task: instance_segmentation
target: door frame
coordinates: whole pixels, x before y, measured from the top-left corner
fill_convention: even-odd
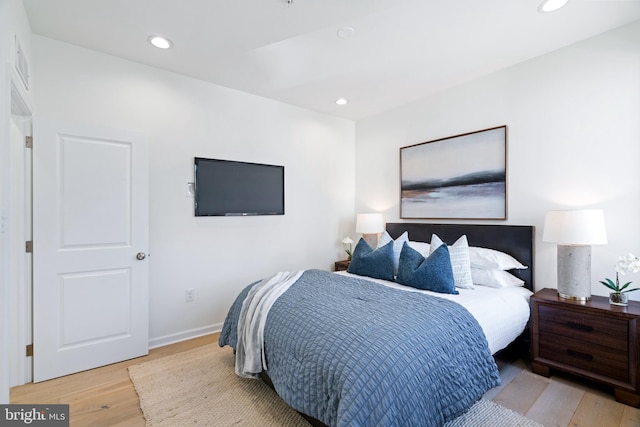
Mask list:
[[[12,386],[24,384],[32,379],[32,366],[31,359],[25,356],[26,345],[30,343],[32,326],[31,309],[31,268],[25,261],[25,251],[14,252],[12,248],[22,244],[27,240],[25,228],[31,228],[30,223],[25,226],[31,215],[27,215],[24,203],[25,198],[31,198],[30,178],[26,177],[27,172],[24,162],[16,164],[10,161],[12,152],[11,130],[12,122],[18,120],[17,126],[24,136],[31,136],[33,107],[20,78],[11,64],[6,62],[5,73],[5,92],[9,99],[5,104],[8,108],[3,119],[7,125],[6,144],[0,148],[3,155],[2,174],[8,185],[1,189],[2,223],[4,238],[3,246],[1,251],[3,271],[0,281],[4,282],[3,296],[3,308],[5,329],[1,333],[4,343],[0,360],[4,359],[5,363],[1,387],[8,390]],[[25,176],[25,184],[28,182],[27,194],[17,200],[11,193],[11,177],[16,175]],[[26,278],[20,287],[12,286],[11,277],[8,271],[16,268],[21,269],[20,276]],[[15,204],[20,218],[12,218]]]
[[[21,385],[32,381],[32,368],[31,357],[26,356],[26,346],[32,342],[32,255],[26,252],[25,242],[32,239],[31,226],[31,154],[25,146],[25,138],[31,134],[31,116],[15,115],[12,111],[11,127],[17,126],[17,136],[11,129],[11,145],[10,150],[11,158],[9,192],[9,246],[9,295],[10,311],[9,336],[11,345],[14,349],[9,357],[10,371],[10,387]]]

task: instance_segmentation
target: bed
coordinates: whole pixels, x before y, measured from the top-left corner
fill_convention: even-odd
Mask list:
[[[378,256],[391,247],[397,251],[404,238],[413,248],[402,248],[401,270],[409,254],[430,250],[433,233],[446,244],[431,253],[423,252],[424,259],[435,259],[438,253],[454,254],[462,235],[470,248],[490,248],[528,268],[509,269],[508,273],[522,286],[457,288],[448,294],[430,292],[396,283],[401,274],[396,264],[393,281],[367,277],[350,271],[337,273],[312,270],[270,278],[247,286],[236,298],[225,321],[219,340],[220,347],[230,345],[236,352],[236,370],[241,375],[248,360],[250,376],[262,376],[287,403],[316,425],[341,426],[439,426],[465,412],[488,390],[500,384],[499,375],[492,355],[503,349],[523,333],[529,317],[528,298],[533,288],[533,226],[388,223],[385,235],[390,242],[374,252]],[[256,307],[256,313],[266,308],[259,319],[245,320],[246,311]],[[502,277],[508,266],[497,267]]]

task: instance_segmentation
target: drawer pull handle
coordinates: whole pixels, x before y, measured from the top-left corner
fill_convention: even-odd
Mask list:
[[[571,328],[579,330],[588,332],[592,332],[593,331],[593,327],[588,325],[585,325],[569,321],[570,322],[566,322],[566,325]]]
[[[568,355],[574,357],[589,361],[590,361],[594,360],[592,355],[568,349],[567,348],[566,352]]]

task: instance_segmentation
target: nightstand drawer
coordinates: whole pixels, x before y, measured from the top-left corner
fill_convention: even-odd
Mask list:
[[[538,306],[540,322],[540,331],[548,332],[557,335],[589,343],[596,343],[602,346],[609,347],[628,353],[629,327],[629,323],[624,320],[604,315],[600,316],[552,307],[545,305]]]
[[[540,332],[539,356],[543,358],[558,362],[566,365],[602,375],[617,380],[625,382],[629,382],[629,369],[628,350],[618,351],[593,343],[598,341],[587,342],[553,334]]]
[[[593,295],[589,301],[581,302],[560,298],[556,289],[544,288],[530,297],[531,313],[531,367],[533,372],[549,377],[554,369],[582,376],[614,387],[616,400],[635,407],[640,407],[640,302],[630,301],[628,306],[622,307],[611,305],[606,297]]]

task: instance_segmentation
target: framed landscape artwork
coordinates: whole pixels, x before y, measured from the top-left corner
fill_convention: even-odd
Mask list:
[[[401,193],[400,218],[427,219],[506,219],[506,142],[507,126],[493,128],[440,139],[400,148]]]

